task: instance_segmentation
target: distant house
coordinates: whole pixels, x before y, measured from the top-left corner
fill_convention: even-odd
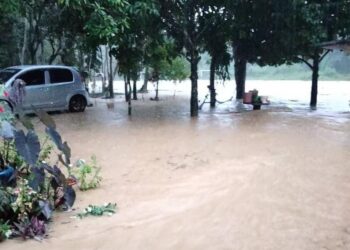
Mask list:
[[[331,42],[322,43],[321,46],[322,48],[332,50],[339,50],[343,51],[348,52],[350,53],[350,40],[348,39],[346,40],[330,41]]]

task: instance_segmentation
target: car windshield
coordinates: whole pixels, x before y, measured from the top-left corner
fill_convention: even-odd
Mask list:
[[[7,68],[9,69],[0,70],[0,84],[3,84],[7,81],[18,72],[20,71],[19,69],[15,69]]]

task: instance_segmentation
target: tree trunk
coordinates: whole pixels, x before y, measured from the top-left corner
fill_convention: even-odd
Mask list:
[[[109,93],[108,86],[108,80],[109,72],[108,74],[109,69],[108,64],[108,51],[107,46],[103,46],[104,50],[104,54],[105,54],[103,58],[102,67],[104,77],[103,78],[103,94],[104,92],[105,96],[108,96],[108,91]]]
[[[246,59],[237,57],[235,55],[235,65],[234,63],[235,71],[236,89],[236,99],[243,99],[244,94],[245,90],[246,73],[247,61]]]
[[[45,64],[45,58],[44,51],[45,53],[44,48],[44,44],[43,40],[40,44],[40,58],[39,56],[40,60],[40,64]]]
[[[147,66],[145,69],[144,80],[144,81],[143,85],[139,91],[141,93],[147,93],[148,91],[148,87],[149,73],[149,69]]]
[[[58,42],[58,47],[59,48],[55,49],[55,40],[51,40],[51,39],[49,40],[51,47],[52,51],[50,56],[48,60],[48,64],[51,65],[52,65],[55,60],[59,55],[60,51],[61,53],[62,47],[62,43],[61,38]]]
[[[137,100],[138,99],[137,96],[137,80],[135,79],[133,79],[133,100]]]
[[[197,117],[198,115],[198,69],[198,64],[200,59],[197,52],[192,52],[191,59],[190,58],[191,70],[191,78],[190,76],[191,82],[191,101],[190,99],[191,108],[190,106],[191,117]]]
[[[317,104],[318,87],[319,69],[320,57],[318,52],[316,50],[313,58],[312,77],[312,81],[311,96],[310,107],[312,108],[316,108]]]
[[[29,55],[30,64],[36,64],[36,45],[37,47],[36,40],[36,36],[39,34],[35,33],[36,28],[34,25],[34,21],[32,16],[30,16],[28,21],[29,25],[28,34],[29,38],[28,39],[27,48]]]
[[[109,96],[110,98],[114,98],[114,94],[113,81],[114,76],[113,75],[113,58],[111,54],[109,54]],[[109,47],[109,52],[111,51],[111,47]]]
[[[89,59],[88,63],[87,67],[88,65],[88,71],[91,76],[90,71],[91,73],[92,63],[93,57],[97,58],[95,57],[97,57],[96,54],[96,50],[94,53],[90,52],[89,52],[88,56],[89,54]]]
[[[129,93],[128,92],[128,76],[125,76],[124,79],[124,84],[125,98],[125,102],[128,102]]]
[[[78,51],[78,58],[79,62],[78,60],[79,66],[78,64],[79,70],[83,70],[85,68],[84,65],[85,67],[84,63],[85,65],[84,60],[84,54],[82,50],[80,48]]]
[[[25,64],[26,60],[27,43],[29,41],[27,41],[28,39],[27,34],[29,27],[27,26],[29,26],[28,22],[26,18],[24,18],[24,23],[23,40],[23,44],[21,54],[21,58],[20,60],[22,65]]]
[[[156,84],[156,93],[155,100],[158,101],[159,99],[159,79],[157,79]]]
[[[103,75],[105,76],[105,68],[104,57],[103,53],[104,55],[103,46],[100,46],[99,49],[101,53],[101,70]]]
[[[210,107],[213,108],[215,107],[216,103],[216,98],[215,81],[215,75],[216,61],[215,57],[212,57],[211,61],[210,70],[210,85],[208,86],[210,93]]]
[[[37,64],[36,59],[36,51],[32,49],[29,49],[30,57],[30,63],[33,65]]]
[[[130,78],[128,75],[128,114],[130,117],[132,113],[131,100],[131,94],[132,90],[131,87]]]

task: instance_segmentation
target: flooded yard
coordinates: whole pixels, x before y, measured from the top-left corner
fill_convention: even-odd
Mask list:
[[[348,112],[349,86],[339,90],[328,98],[320,98],[320,110],[311,112],[307,107],[308,91],[303,98],[297,90],[285,88],[288,97],[277,99],[276,94],[271,92],[273,104],[260,111],[249,111],[250,107],[238,108],[231,102],[219,106],[217,110],[211,111],[205,105],[198,119],[189,119],[189,101],[186,92],[179,91],[174,98],[172,91],[160,92],[161,101],[153,102],[149,100],[153,93],[145,95],[133,103],[133,117],[127,117],[127,107],[121,96],[117,97],[113,108],[107,109],[107,100],[99,99],[94,100],[94,106],[79,114],[53,114],[58,129],[71,146],[74,158],[88,158],[95,154],[102,169],[103,180],[101,188],[87,192],[79,192],[74,212],[56,213],[54,221],[50,226],[50,237],[41,243],[33,241],[10,240],[1,245],[1,249],[14,250],[25,249],[38,250],[51,249],[217,249],[250,250],[255,249],[282,250],[345,250],[350,248],[350,116]],[[106,202],[115,202],[119,205],[117,214],[111,217],[76,219],[70,218],[89,204],[102,204]],[[225,99],[233,93],[226,89],[220,91],[218,97]],[[259,86],[262,91],[270,89],[267,84]],[[248,83],[248,88],[255,88],[254,83]],[[291,95],[291,90],[300,95]]]

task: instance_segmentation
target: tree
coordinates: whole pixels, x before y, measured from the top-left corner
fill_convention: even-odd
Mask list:
[[[130,84],[130,80],[136,81],[141,70],[140,65],[141,65],[146,41],[145,37],[149,36],[152,33],[147,33],[145,29],[146,25],[153,27],[151,24],[158,13],[158,9],[154,1],[125,0],[115,1],[105,0],[101,1],[85,0],[60,0],[65,4],[73,7],[76,12],[82,17],[84,25],[82,28],[84,34],[87,35],[87,42],[92,47],[96,47],[99,45],[107,45],[110,49],[111,55],[115,56],[118,61],[119,67],[119,72],[125,76],[126,82],[126,86]],[[109,83],[110,97],[113,97],[113,81],[111,76]]]
[[[131,97],[131,80],[136,81],[138,78],[142,68],[142,51],[140,51],[139,47],[134,43],[132,47],[129,44],[133,42],[127,42],[130,40],[125,40],[125,42],[112,49],[111,53],[113,54],[118,61],[118,73],[124,76],[125,84],[125,89],[126,101],[130,101]]]
[[[348,13],[350,13],[350,6],[348,0],[331,0],[326,2],[317,0],[306,1],[308,2],[300,1],[296,2],[294,7],[297,29],[292,34],[295,40],[293,48],[298,54],[298,59],[306,64],[312,71],[312,83],[310,104],[311,108],[316,108],[317,104],[318,86],[319,70],[320,64],[330,51],[322,48],[319,46],[324,42],[331,41],[339,37],[346,37],[349,33],[349,22]]]
[[[145,62],[148,52],[149,54],[150,43],[157,43],[158,39],[157,35],[159,32],[157,23],[159,23],[158,16],[158,9],[155,2],[151,1],[146,2],[135,0],[130,2],[130,4],[127,9],[127,14],[129,17],[129,28],[122,34],[123,40],[118,44],[117,44],[112,52],[118,61],[118,72],[123,75],[125,79],[125,84],[126,100],[129,101],[131,94],[127,94],[128,89],[127,86],[130,86],[130,81],[133,80],[133,99],[137,100],[137,94],[136,83],[140,76],[141,71]]]
[[[298,27],[293,26],[294,14],[291,10],[294,6],[294,0],[286,1],[277,1],[279,0],[267,1],[260,0],[254,1],[248,1],[235,0],[231,1],[224,1],[227,16],[226,19],[230,28],[231,39],[233,49],[236,86],[236,99],[242,99],[245,91],[245,86],[247,63],[256,63],[261,66],[268,65],[279,65],[285,63],[289,63],[296,59],[291,56],[292,50],[290,44],[291,40],[285,38],[289,36],[286,32]]]
[[[94,1],[96,0],[60,0],[60,3],[64,6],[69,6],[72,14],[80,20],[76,23],[80,24],[76,29],[86,37],[86,46],[96,49],[101,45],[107,45],[112,50],[117,45],[122,43],[126,40],[124,34],[129,28],[130,16],[128,16],[128,10],[129,2],[125,0],[112,1],[108,0]],[[112,99],[114,97],[113,86],[113,70],[109,70],[109,95]]]
[[[162,67],[160,73],[160,79],[162,80],[183,81],[188,78],[189,78],[190,75],[189,64],[183,57],[179,56],[175,58],[168,60],[163,60],[164,65]]]
[[[159,1],[161,8],[161,15],[163,23],[165,26],[168,35],[173,38],[180,51],[183,47],[184,49],[183,54],[190,63],[191,71],[191,98],[190,102],[191,106],[190,110],[192,118],[198,116],[198,64],[200,60],[200,54],[203,50],[204,39],[204,35],[208,27],[211,20],[208,17],[208,1],[198,0],[190,0],[186,1],[176,0],[165,0],[163,1]]]
[[[54,0],[40,0],[36,1],[28,0],[22,0],[20,6],[20,8],[23,19],[22,19],[24,28],[23,31],[23,39],[22,56],[21,60],[22,64],[27,63],[33,64],[37,64],[38,60],[37,55],[40,48],[42,56],[44,52],[44,42],[47,37],[48,33],[48,25],[47,18],[49,18],[53,15],[57,13],[57,2]],[[41,59],[39,61],[43,61],[42,57]]]
[[[5,14],[9,12],[13,12],[17,10],[18,10],[19,1],[17,0],[10,1],[6,0],[0,0],[0,8]]]
[[[151,69],[151,78],[153,82],[156,82],[156,95],[154,99],[154,100],[158,101],[159,99],[158,92],[159,94],[159,82],[162,72],[163,74],[166,67],[166,65],[170,62],[168,62],[171,52],[172,48],[170,43],[159,44],[157,43],[151,43],[149,47],[150,50],[146,58],[145,57],[147,64]]]
[[[0,17],[0,33],[2,34],[0,37],[0,68],[5,67],[11,65],[16,65],[20,63],[20,49],[19,45],[21,41],[21,37],[19,35],[21,32],[21,25],[18,21],[18,16],[12,13],[11,14],[7,14]]]
[[[188,68],[186,68],[187,64],[185,60],[181,57],[177,56],[177,52],[173,42],[169,40],[163,36],[163,39],[159,39],[157,43],[150,43],[149,53],[147,53],[147,57],[145,59],[151,71],[151,76],[152,81],[156,82],[156,95],[154,100],[158,101],[159,99],[158,94],[159,80],[182,80],[186,79],[189,75]]]
[[[228,14],[225,14],[226,10],[221,6],[217,5],[210,6],[210,11],[208,11],[208,15],[211,15],[210,20],[213,20],[209,24],[207,31],[205,33],[205,43],[204,47],[211,57],[210,66],[210,83],[208,87],[210,94],[210,107],[214,108],[216,104],[216,100],[215,79],[217,74],[224,79],[229,77],[228,67],[229,67],[231,59],[231,55],[228,51],[228,47],[227,45],[230,38],[230,34],[226,31],[229,29],[226,18]]]
[[[18,20],[19,16],[18,14],[19,5],[19,1],[15,0],[14,1],[0,0],[0,8],[2,13],[0,16],[0,34],[1,32],[0,41],[0,68],[5,66],[18,64],[20,59],[19,54],[20,49],[19,46],[21,37],[19,35],[21,32],[21,26]]]
[[[2,35],[0,39],[0,54],[4,55],[1,60],[3,65],[46,63],[58,63],[62,62],[69,65],[76,65],[76,51],[77,45],[81,40],[79,36],[80,32],[76,29],[78,22],[76,15],[71,15],[70,9],[61,5],[55,0],[42,0],[38,1],[26,0],[21,1],[4,1],[0,3],[4,14],[0,16],[1,30]]]
[[[141,93],[147,93],[148,91],[148,84],[150,76],[149,67],[146,65],[144,69],[144,75],[143,84],[139,91]]]

